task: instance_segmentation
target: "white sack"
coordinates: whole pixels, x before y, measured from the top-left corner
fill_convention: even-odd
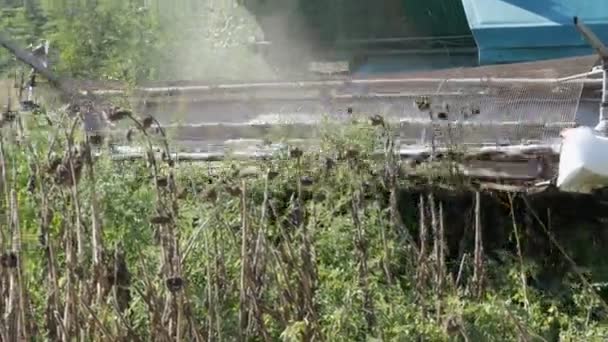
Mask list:
[[[608,186],[608,137],[598,136],[592,128],[588,127],[578,127],[565,130],[562,134],[563,140],[560,154],[559,169],[557,185],[562,191],[589,193],[591,190]]]

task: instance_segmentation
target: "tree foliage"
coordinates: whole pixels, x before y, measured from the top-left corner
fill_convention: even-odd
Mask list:
[[[116,80],[134,82],[161,80],[216,79],[245,79],[255,77],[268,77],[272,72],[261,56],[253,52],[248,45],[254,37],[261,35],[254,19],[242,8],[238,7],[235,0],[181,1],[177,2],[157,0],[152,1],[136,0],[121,1],[111,0],[45,0],[5,1],[6,5],[1,8],[0,27],[14,39],[25,45],[38,44],[46,38],[51,41],[51,67],[67,77],[97,80]],[[5,52],[0,50],[0,71],[5,74],[18,64]]]
[[[117,80],[131,82],[158,79],[159,66],[163,61],[159,42],[160,31],[158,22],[141,1],[76,1],[72,2],[56,1],[49,1],[42,4],[35,0],[21,2],[9,3],[2,7],[2,15],[0,19],[0,26],[12,38],[25,45],[36,45],[47,39],[51,42],[51,67],[63,75],[75,78]],[[1,51],[2,69],[6,72],[16,65],[6,51]]]
[[[93,1],[74,5],[66,9],[55,9],[50,13],[53,18],[50,38],[56,51],[58,64],[56,68],[59,72],[78,78],[117,80],[135,82],[133,81],[156,79],[158,75],[159,52],[158,37],[158,29],[153,19],[145,8],[138,6],[137,2],[131,1],[106,3],[102,2]]]

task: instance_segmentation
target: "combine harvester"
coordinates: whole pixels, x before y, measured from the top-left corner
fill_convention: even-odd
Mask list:
[[[564,190],[583,192],[608,185],[608,153],[597,152],[591,147],[604,145],[605,119],[604,109],[598,102],[605,103],[605,86],[601,42],[584,24],[570,20],[572,30],[581,32],[600,54],[601,58],[591,55],[505,64],[403,73],[377,74],[325,80],[212,85],[189,84],[140,88],[138,97],[141,112],[151,113],[176,130],[176,134],[186,146],[207,147],[193,154],[181,154],[186,158],[216,159],[223,154],[228,141],[245,140],[248,146],[280,128],[285,137],[310,141],[314,140],[323,115],[329,113],[337,120],[348,120],[351,115],[361,114],[372,115],[379,114],[398,127],[401,157],[419,160],[428,157],[432,145],[440,151],[456,145],[466,147],[468,161],[463,163],[464,173],[472,177],[530,186],[551,181]],[[181,111],[189,125],[176,125],[165,113]],[[429,110],[421,110],[413,105],[420,97],[428,97],[435,106]],[[567,134],[564,141],[563,156],[559,158],[562,131],[579,126]],[[259,155],[259,149],[243,149],[242,155]]]
[[[383,74],[374,73],[373,60],[357,65],[350,75],[309,80],[220,84],[203,84],[195,82],[174,82],[170,84],[149,84],[137,88],[132,102],[137,112],[153,115],[165,127],[170,128],[178,146],[177,157],[184,160],[219,160],[229,153],[234,157],[268,157],[279,144],[268,146],[262,142],[270,136],[286,137],[288,143],[304,142],[311,146],[319,136],[319,128],[325,114],[345,122],[357,115],[381,115],[397,128],[399,152],[404,159],[425,160],[455,146],[463,146],[462,171],[471,177],[501,183],[515,184],[526,189],[538,184],[554,184],[566,191],[586,192],[608,186],[608,152],[601,152],[608,143],[606,132],[606,49],[602,43],[608,40],[608,18],[602,22],[596,16],[608,3],[594,1],[595,7],[569,0],[553,0],[551,7],[545,1],[503,0],[463,0],[464,8],[478,51],[478,65],[430,70],[423,68]],[[45,69],[27,62],[61,89],[62,84]],[[121,89],[89,89],[90,94],[121,94]],[[583,13],[582,19],[591,18],[589,27],[571,17],[566,23],[564,17]],[[432,104],[427,108],[413,105],[421,98],[428,98]],[[117,158],[141,157],[142,153],[120,153]],[[589,44],[599,53],[600,58],[592,54]],[[515,23],[503,19],[516,18]],[[14,52],[10,44],[2,44]]]

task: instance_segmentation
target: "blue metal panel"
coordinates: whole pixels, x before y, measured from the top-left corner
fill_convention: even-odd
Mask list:
[[[436,53],[438,54],[420,55],[406,55],[369,57],[363,65],[353,70],[353,74],[359,76],[378,74],[401,72],[426,71],[452,68],[459,67],[473,67],[477,66],[477,59],[475,53],[467,54],[457,54],[449,55]]]
[[[462,0],[469,23],[479,49],[479,64],[509,63],[585,55],[594,53],[577,31],[573,23],[573,17],[577,16],[604,41],[608,43],[608,0]]]

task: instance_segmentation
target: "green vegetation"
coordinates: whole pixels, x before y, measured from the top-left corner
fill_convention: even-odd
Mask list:
[[[479,205],[483,250],[472,236],[475,225],[474,194],[466,183],[442,176],[442,182],[454,187],[449,193],[425,185],[441,179],[413,181],[392,157],[390,130],[380,120],[327,129],[320,152],[308,154],[294,147],[279,154],[275,160],[241,163],[226,161],[211,169],[206,165],[181,163],[151,152],[142,161],[114,162],[104,146],[82,133],[79,122],[41,111],[32,115],[4,114],[0,153],[2,218],[0,284],[2,319],[0,332],[5,340],[16,340],[15,335],[50,340],[79,336],[84,340],[216,340],[252,340],[409,341],[413,340],[444,341],[553,341],[606,340],[605,303],[597,293],[603,286],[586,283],[601,278],[601,274],[585,275],[571,266],[550,239],[538,237],[545,220],[527,222],[523,217],[536,217],[539,203],[531,197],[532,207],[526,209],[522,195],[481,194]],[[161,134],[149,128],[155,120],[137,118],[125,111],[110,116],[138,128],[133,138],[140,146],[165,145]],[[581,233],[578,241],[559,240],[585,261],[601,260],[589,234]],[[387,145],[385,159],[369,160],[371,150]],[[518,249],[507,247],[515,243],[513,219],[518,227]],[[587,257],[573,247],[587,242]],[[554,226],[551,234],[563,234]]]
[[[248,44],[261,33],[254,18],[234,0],[183,1],[105,0],[70,1],[60,0],[0,0],[0,28],[23,45],[37,45],[45,39],[50,40],[51,67],[66,77],[82,79],[117,80],[131,83],[158,80],[223,80],[273,77],[274,71],[266,63],[261,55],[252,51]],[[0,75],[9,73],[19,64],[5,51],[0,51]]]

